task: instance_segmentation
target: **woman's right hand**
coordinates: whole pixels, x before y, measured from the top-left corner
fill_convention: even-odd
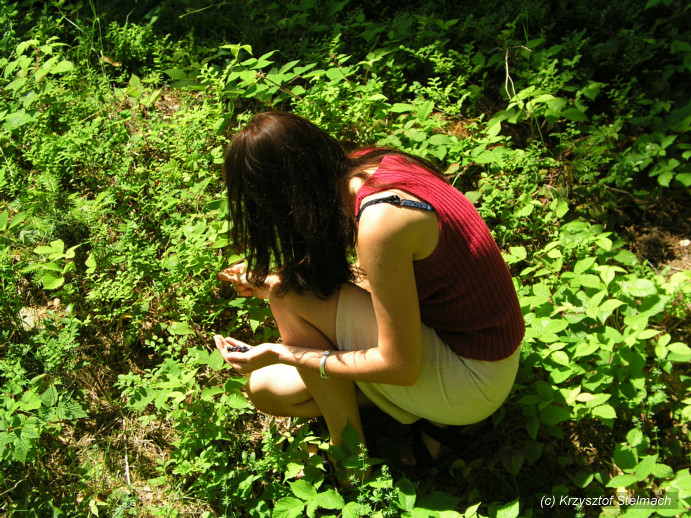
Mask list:
[[[218,280],[231,283],[236,293],[242,297],[249,297],[251,296],[264,299],[269,298],[271,289],[278,281],[278,276],[274,274],[269,275],[261,286],[256,286],[248,281],[247,277],[246,264],[243,260],[232,264],[217,275]]]

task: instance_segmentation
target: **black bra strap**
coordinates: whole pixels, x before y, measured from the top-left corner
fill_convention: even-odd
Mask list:
[[[363,211],[368,206],[380,203],[387,203],[402,206],[422,209],[428,211],[434,211],[434,208],[429,204],[425,202],[403,199],[396,195],[391,195],[389,196],[371,200],[361,205],[355,220],[359,222],[359,220]]]

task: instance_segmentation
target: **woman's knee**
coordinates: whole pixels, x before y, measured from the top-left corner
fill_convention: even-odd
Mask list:
[[[272,415],[281,415],[277,410],[280,406],[278,402],[279,396],[271,391],[267,391],[263,386],[250,382],[247,383],[245,389],[246,395],[255,408],[261,412]]]
[[[245,391],[249,399],[257,409],[264,413],[277,416],[293,415],[291,409],[295,406],[310,400],[311,396],[295,368],[282,365],[276,365],[257,370],[252,372],[245,387]]]

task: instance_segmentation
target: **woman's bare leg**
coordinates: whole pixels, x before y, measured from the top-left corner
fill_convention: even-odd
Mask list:
[[[251,374],[247,387],[249,397],[259,410],[274,415],[301,417],[312,417],[323,416],[329,431],[331,444],[341,445],[343,430],[348,424],[364,439],[359,410],[359,403],[355,385],[352,381],[336,378],[322,379],[319,373],[278,364],[255,371]],[[271,296],[271,308],[284,343],[324,350],[334,349],[336,342],[336,311],[338,303],[338,292],[324,301],[311,294],[298,295],[293,292],[280,297]]]

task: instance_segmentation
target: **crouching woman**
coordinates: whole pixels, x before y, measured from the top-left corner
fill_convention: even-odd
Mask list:
[[[372,403],[402,423],[422,422],[418,464],[428,464],[438,451],[446,427],[480,422],[496,411],[508,396],[517,372],[524,322],[509,271],[493,238],[474,206],[428,162],[393,149],[373,148],[348,156],[335,139],[308,121],[293,114],[279,112],[260,114],[233,137],[224,165],[233,239],[247,261],[220,272],[219,279],[230,282],[240,295],[268,298],[283,342],[257,345],[242,353],[233,350],[243,343],[231,337],[214,337],[225,360],[248,377],[247,394],[258,409],[274,416],[324,417],[333,444],[340,444],[343,428],[349,424],[363,437],[359,406]]]

